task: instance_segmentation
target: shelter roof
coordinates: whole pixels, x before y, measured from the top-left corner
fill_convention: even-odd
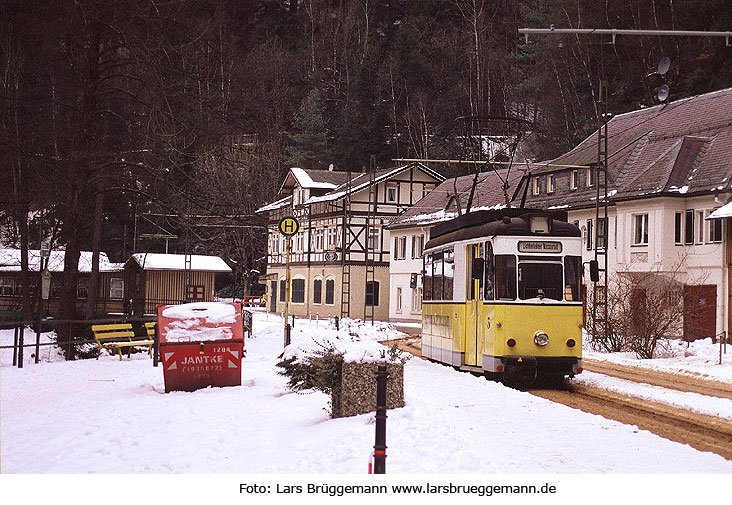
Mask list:
[[[186,255],[180,254],[146,253],[136,253],[131,256],[127,263],[134,261],[144,270],[186,270],[185,260]],[[226,272],[231,272],[231,268],[219,256],[190,255],[191,261],[190,270],[195,271]]]
[[[0,271],[13,272],[21,270],[21,249],[7,248],[5,249],[0,249]],[[65,250],[51,250],[48,260],[48,269],[52,272],[64,272]],[[106,253],[101,252],[99,263],[100,272],[116,272],[123,271],[124,263],[114,263],[110,262]],[[92,269],[92,251],[82,251],[80,256],[78,270],[79,272],[90,273]],[[30,271],[39,271],[41,257],[38,249],[29,251],[29,257],[28,262]]]

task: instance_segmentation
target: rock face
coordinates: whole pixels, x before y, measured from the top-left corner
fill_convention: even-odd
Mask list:
[[[376,410],[376,374],[379,363],[372,363],[342,362],[340,387],[332,392],[332,418],[352,416],[370,412]],[[403,363],[387,363],[387,409],[399,408],[404,406],[404,385]]]

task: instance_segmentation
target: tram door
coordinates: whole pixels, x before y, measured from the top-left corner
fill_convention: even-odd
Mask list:
[[[481,288],[481,281],[477,279],[473,280],[473,259],[482,257],[482,248],[481,243],[467,246],[467,279],[467,283],[465,325],[465,364],[473,366],[482,366],[481,352],[478,346],[478,327],[479,307]]]

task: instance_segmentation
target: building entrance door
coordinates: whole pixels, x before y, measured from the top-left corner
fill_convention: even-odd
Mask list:
[[[714,337],[716,334],[717,285],[686,285],[684,288],[684,339],[690,341],[710,337]]]

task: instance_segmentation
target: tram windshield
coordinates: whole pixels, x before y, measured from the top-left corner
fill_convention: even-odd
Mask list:
[[[525,300],[537,298],[542,299],[563,300],[563,284],[562,263],[536,262],[520,262],[518,266],[518,291],[520,299]]]

